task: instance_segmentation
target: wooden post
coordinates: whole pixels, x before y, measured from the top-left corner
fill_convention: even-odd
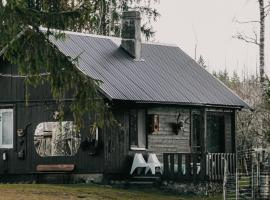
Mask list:
[[[202,153],[207,153],[207,115],[205,107],[202,111],[202,128],[201,132],[203,136],[203,144]]]
[[[175,180],[174,164],[174,154],[172,154],[174,153],[170,154],[170,176],[171,180]]]
[[[234,161],[235,165],[233,165],[234,169],[233,169],[235,176],[235,183],[236,187],[235,188],[236,196],[236,200],[240,199],[239,198],[239,185],[238,174],[239,176],[238,171],[238,154],[236,138],[236,115],[237,111],[235,109],[233,112],[233,117],[232,124],[233,122],[232,129],[233,127],[232,134],[232,153],[235,153]]]
[[[207,172],[207,165],[206,167],[207,155],[205,154],[201,154],[201,163],[200,161],[201,165],[200,163],[201,167],[200,176],[200,180],[204,181],[208,181]]]
[[[193,181],[196,181],[198,175],[197,174],[197,168],[198,156],[197,158],[198,154],[194,153],[192,153],[191,156],[191,160],[193,164],[192,173]]]
[[[191,167],[191,163],[192,159],[191,158],[191,154],[185,154],[186,169],[186,176],[189,180],[192,176]]]
[[[232,142],[231,140],[232,144],[231,144],[232,146],[232,153],[236,153],[237,151],[236,136],[236,112],[234,109],[232,116],[232,134],[231,132],[232,136]]]
[[[183,176],[182,165],[182,154],[178,154],[178,178],[180,181]]]
[[[164,169],[164,175],[165,179],[168,179],[169,176],[168,175],[169,168],[168,165],[168,154],[164,153],[163,155]]]
[[[207,167],[206,164],[207,160],[206,158],[207,150],[207,146],[206,142],[207,138],[207,134],[206,130],[207,126],[206,109],[204,107],[201,111],[201,132],[200,130],[201,136],[201,154],[203,158],[201,164],[205,166],[201,166],[201,177],[204,176],[206,176],[207,173],[206,172]]]
[[[226,200],[227,192],[226,188],[227,190],[227,182],[228,168],[228,164],[226,158],[224,161],[224,173],[223,177],[224,175],[223,184],[223,200]]]

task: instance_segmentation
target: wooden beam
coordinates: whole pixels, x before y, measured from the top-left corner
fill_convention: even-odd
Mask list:
[[[202,137],[202,143],[203,141],[202,150],[201,148],[202,154],[203,154],[207,152],[207,146],[206,141],[207,143],[207,115],[205,107],[204,110],[203,108],[201,113],[202,119],[202,127],[201,125],[202,129],[201,131]]]
[[[52,164],[50,165],[37,165],[36,170],[39,172],[70,172],[74,170],[75,169],[75,165],[73,164]]]
[[[237,152],[236,149],[237,151],[236,147],[237,149],[236,145],[237,147],[236,140],[236,128],[237,130],[236,123],[236,112],[237,112],[235,109],[232,115],[232,153],[236,153]]]

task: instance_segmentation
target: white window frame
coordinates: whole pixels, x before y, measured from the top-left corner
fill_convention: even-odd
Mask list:
[[[143,150],[147,150],[147,144],[146,123],[146,113],[145,109],[138,109],[137,112],[137,136],[138,144],[136,145],[130,145],[130,149],[132,150],[136,150],[140,151]]]
[[[13,148],[14,138],[14,110],[12,108],[8,108],[4,109],[0,108],[0,119],[1,117],[0,124],[0,148],[3,149],[11,149]],[[11,118],[12,124],[11,128],[12,138],[12,143],[10,144],[3,144],[2,141],[3,132],[2,121],[3,121],[2,114],[6,112],[11,112],[12,114],[12,120]]]

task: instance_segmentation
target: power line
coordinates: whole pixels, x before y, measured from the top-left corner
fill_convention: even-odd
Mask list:
[[[32,75],[21,75],[15,74],[17,75],[9,74],[0,73],[0,77],[16,78],[21,78],[36,77],[48,76],[51,74],[49,73],[43,73]]]

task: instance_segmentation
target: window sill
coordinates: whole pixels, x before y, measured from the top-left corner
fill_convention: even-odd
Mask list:
[[[136,147],[130,147],[130,150],[141,151],[146,151],[147,149],[146,148]]]
[[[12,146],[10,145],[0,145],[0,149],[4,150],[7,149],[8,150],[9,149],[13,149],[13,144]]]

